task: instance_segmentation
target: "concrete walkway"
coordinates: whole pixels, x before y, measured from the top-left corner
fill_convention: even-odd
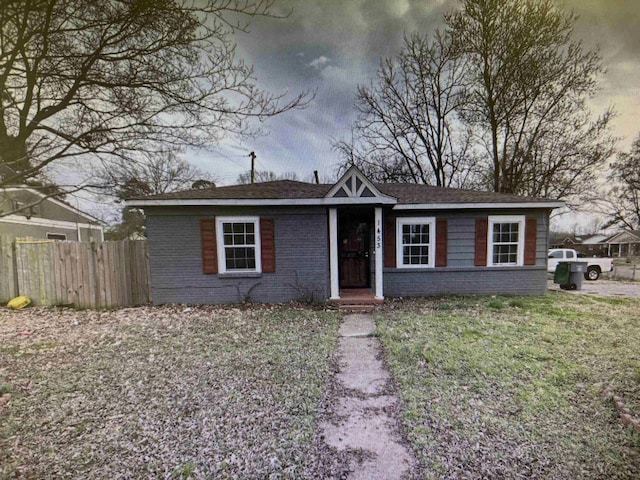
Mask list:
[[[346,451],[350,454],[350,473],[347,479],[398,479],[409,473],[415,464],[415,460],[410,450],[406,447],[398,430],[399,422],[395,415],[398,401],[389,386],[390,374],[380,359],[381,347],[377,338],[373,337],[375,326],[371,314],[352,314],[345,316],[340,332],[340,337],[336,353],[339,365],[335,380],[338,384],[337,395],[330,402],[330,421],[321,422],[320,427],[325,443],[341,452]]]

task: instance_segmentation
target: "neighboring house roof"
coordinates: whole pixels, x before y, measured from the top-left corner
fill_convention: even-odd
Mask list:
[[[0,224],[7,225],[24,225],[34,227],[58,228],[67,230],[81,228],[94,230],[102,232],[103,228],[103,222],[95,217],[74,207],[63,201],[52,197],[29,186],[16,186],[12,187],[0,188],[0,206],[4,211],[4,215],[0,216]],[[20,203],[20,209],[16,211],[16,202]]]
[[[96,217],[74,207],[64,201],[39,191],[37,188],[28,186],[16,186],[10,187],[0,188],[0,194],[15,192],[27,192],[40,198],[40,201],[48,201],[73,213],[84,218],[91,223],[96,223],[102,225],[104,222]]]
[[[190,190],[127,199],[127,204],[131,206],[214,205],[278,205],[376,203],[395,205],[395,208],[436,208],[440,207],[477,208],[484,206],[489,207],[524,207],[555,208],[565,205],[559,201],[488,192],[440,187],[418,184],[394,183],[372,183],[357,170],[352,167],[336,184],[315,184],[290,180],[280,180],[261,183]],[[345,183],[348,188],[343,190]],[[352,183],[345,182],[352,179]]]
[[[595,234],[585,238],[582,243],[585,244],[602,244],[607,243],[607,241],[611,236],[612,235],[599,234]]]
[[[608,243],[640,243],[640,231],[636,230],[625,230],[609,238]]]

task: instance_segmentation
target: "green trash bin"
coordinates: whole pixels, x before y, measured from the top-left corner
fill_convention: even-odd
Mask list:
[[[555,269],[554,276],[554,283],[562,285],[568,284],[569,280],[570,270],[570,266],[569,262],[559,262]]]

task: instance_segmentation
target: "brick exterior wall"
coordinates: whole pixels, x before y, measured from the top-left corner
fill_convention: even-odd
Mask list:
[[[329,297],[328,226],[326,209],[294,209],[288,208],[263,210],[249,209],[200,209],[194,209],[147,210],[147,231],[149,242],[152,297],[155,304],[175,303],[198,304],[235,303],[244,301],[278,303],[296,300],[324,300]],[[200,218],[217,216],[220,215],[255,215],[273,218],[275,230],[276,272],[264,273],[257,277],[237,277],[203,273],[200,228]]]
[[[146,208],[149,243],[152,293],[155,304],[174,303],[232,303],[246,301],[277,303],[303,299],[327,300],[330,288],[328,222],[328,209],[318,207],[268,207],[263,208],[233,207],[216,208],[208,207],[177,207],[173,208]],[[544,294],[547,282],[546,261],[548,230],[548,213],[544,209],[526,211],[465,211],[433,212],[426,211],[392,212],[397,215],[414,216],[431,216],[447,219],[448,231],[447,266],[427,270],[384,268],[384,296],[417,296],[451,294]],[[257,277],[227,277],[223,275],[203,273],[200,229],[200,219],[220,215],[274,217],[275,231],[276,273],[264,273]],[[489,215],[524,215],[537,218],[536,265],[519,267],[474,267],[475,239],[475,219]]]

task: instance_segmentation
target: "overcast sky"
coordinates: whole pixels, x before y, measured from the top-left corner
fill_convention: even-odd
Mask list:
[[[371,82],[381,58],[393,56],[400,50],[403,34],[416,32],[429,33],[442,24],[442,13],[458,7],[458,0],[334,0],[312,1],[278,0],[275,12],[291,12],[287,19],[260,18],[252,22],[249,34],[236,34],[239,57],[254,65],[259,87],[274,93],[283,92],[317,91],[316,96],[309,108],[285,113],[266,122],[267,136],[241,143],[231,138],[212,151],[195,152],[189,156],[199,167],[218,176],[221,184],[234,183],[238,174],[248,169],[250,164],[247,154],[253,150],[258,156],[257,167],[262,170],[273,170],[279,173],[294,171],[303,179],[309,178],[316,169],[326,176],[333,176],[338,156],[331,148],[332,139],[348,138],[351,124],[354,118],[353,103],[357,85]],[[626,148],[640,131],[640,4],[635,0],[556,0],[579,16],[574,33],[590,48],[599,47],[607,72],[601,79],[601,92],[592,103],[592,112],[601,114],[611,103],[620,114],[615,121],[615,133],[622,138],[621,147]]]

